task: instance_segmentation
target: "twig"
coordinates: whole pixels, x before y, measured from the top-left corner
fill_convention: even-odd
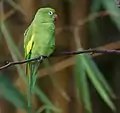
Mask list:
[[[116,54],[120,54],[120,50],[111,50],[97,49],[90,49],[86,50],[83,50],[77,51],[63,52],[58,55],[73,55],[77,54],[90,53],[92,54],[97,53],[110,54],[114,54],[112,53]]]
[[[40,59],[42,57],[36,57],[38,58],[28,59],[29,60],[16,61],[12,62],[14,61],[11,62],[7,61],[8,63],[3,66],[0,67],[0,70],[7,68],[13,65],[22,64],[29,62],[36,61]]]
[[[58,54],[54,54],[49,57],[58,57],[56,56],[60,57],[58,56],[69,55],[74,55],[86,53],[91,53],[92,54],[97,53],[110,54],[120,54],[120,50],[106,50],[102,49],[104,50],[100,49],[90,49],[86,50],[74,51],[62,52]],[[2,70],[9,67],[13,65],[22,64],[29,62],[36,61],[40,60],[41,56],[38,57],[26,60],[19,61],[9,62],[3,66],[0,67],[0,70]],[[48,57],[44,56],[42,57],[46,58]]]

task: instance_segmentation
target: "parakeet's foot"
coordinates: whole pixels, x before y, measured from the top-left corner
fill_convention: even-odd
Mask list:
[[[43,61],[44,57],[42,56],[40,56],[37,61],[39,62]]]

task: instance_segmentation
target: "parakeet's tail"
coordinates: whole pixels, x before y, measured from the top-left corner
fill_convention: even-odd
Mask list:
[[[28,77],[28,109],[29,113],[31,113],[31,112],[32,108],[31,110],[32,102],[31,97],[34,91],[34,88],[36,80],[38,68],[40,63],[38,62],[34,63],[35,64],[31,63],[26,64],[26,74]]]
[[[26,66],[27,69],[26,70],[28,77],[29,89],[32,94],[34,91],[34,87],[36,82],[38,67],[39,69],[40,62],[36,62],[34,63],[29,63],[28,66]]]
[[[32,62],[28,62],[26,65],[26,74],[28,77],[28,111],[32,111],[31,110],[31,108],[32,104],[31,106],[32,102],[31,97],[34,92],[34,88],[36,81],[38,69],[41,62],[39,62],[43,59],[40,59],[40,61]],[[30,112],[30,113],[31,113],[32,112]]]
[[[28,62],[26,65],[26,74],[28,77],[28,84],[30,93],[34,92],[34,88],[36,81],[38,69],[40,65],[40,64],[43,60],[43,59],[42,55],[39,60],[34,62]]]
[[[35,64],[32,64],[31,69],[32,72],[31,75],[32,73],[31,78],[31,86],[30,84],[31,88],[32,93],[34,91],[34,87],[36,82],[38,69],[40,64],[40,62],[35,62]]]

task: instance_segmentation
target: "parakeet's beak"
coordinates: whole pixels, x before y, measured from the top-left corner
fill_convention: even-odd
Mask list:
[[[53,19],[54,17],[54,21],[56,21],[57,17],[57,14],[54,14]]]

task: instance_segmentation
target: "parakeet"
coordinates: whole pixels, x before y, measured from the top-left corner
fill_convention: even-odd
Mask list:
[[[48,57],[53,53],[55,46],[55,26],[54,22],[57,16],[55,13],[55,10],[52,8],[40,8],[35,15],[35,16],[32,22],[28,28],[26,30],[24,34],[24,47],[25,57],[26,61],[28,59],[35,58],[41,56],[41,58],[40,60],[42,60],[43,57],[42,56],[46,56]],[[40,62],[38,61],[34,61],[36,62],[30,62],[26,64],[26,70],[29,80],[29,86],[31,91],[33,91],[36,79],[37,72],[38,70],[39,65],[40,67]]]

